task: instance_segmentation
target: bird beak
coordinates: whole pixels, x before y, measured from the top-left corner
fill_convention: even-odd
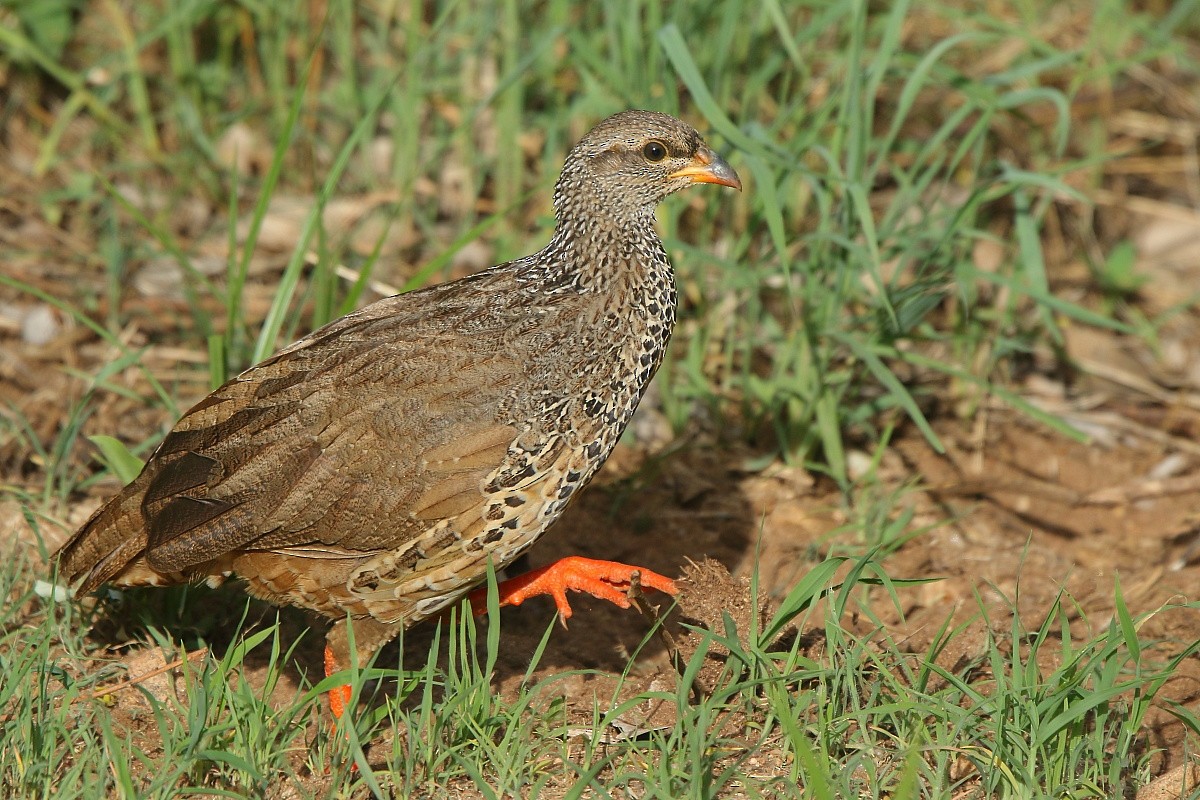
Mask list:
[[[668,178],[688,178],[693,183],[711,183],[731,187],[740,191],[742,187],[741,181],[735,170],[723,159],[705,145],[701,145],[691,164],[669,175]]]

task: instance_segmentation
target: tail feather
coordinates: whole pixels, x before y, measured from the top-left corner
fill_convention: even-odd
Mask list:
[[[141,492],[130,492],[129,488],[97,510],[66,544],[60,549],[57,557],[60,580],[64,581],[78,597],[91,592],[106,582],[119,582],[120,573],[145,552],[147,545],[147,533],[141,510]]]

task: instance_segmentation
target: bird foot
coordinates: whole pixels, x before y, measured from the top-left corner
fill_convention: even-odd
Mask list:
[[[631,603],[625,592],[637,576],[641,586],[648,587],[673,595],[679,591],[672,579],[646,569],[616,562],[591,559],[576,556],[561,559],[555,563],[498,583],[500,605],[518,605],[533,596],[549,595],[553,598],[561,619],[565,621],[573,615],[566,596],[567,589],[585,592],[599,599],[607,600],[622,608],[629,608]],[[487,612],[487,588],[483,587],[472,592],[469,597],[474,613],[481,614]]]

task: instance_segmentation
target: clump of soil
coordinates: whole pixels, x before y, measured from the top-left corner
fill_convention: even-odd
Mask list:
[[[704,663],[690,688],[694,693],[707,694],[715,687],[727,665],[731,649],[721,641],[735,636],[743,649],[751,645],[747,638],[764,628],[773,615],[773,604],[763,597],[753,597],[751,582],[746,577],[735,578],[724,565],[712,559],[687,564],[678,583],[681,590],[677,600],[681,621],[689,624],[676,636],[670,636],[677,668],[682,671],[699,652]]]

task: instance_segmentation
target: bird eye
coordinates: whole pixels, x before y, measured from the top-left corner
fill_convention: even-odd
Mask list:
[[[644,145],[642,152],[645,158],[651,162],[660,162],[667,156],[667,148],[660,142],[656,140],[651,140]]]

